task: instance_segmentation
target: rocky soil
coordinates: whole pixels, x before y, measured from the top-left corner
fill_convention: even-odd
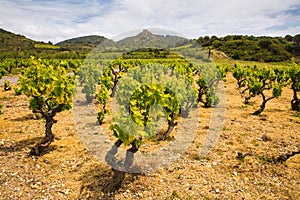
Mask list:
[[[28,108],[28,99],[25,95],[15,96],[13,91],[4,92],[2,84],[0,88],[0,103],[4,104],[3,113],[0,117],[0,199],[156,199],[288,199],[298,199],[300,195],[300,155],[295,155],[283,162],[278,162],[277,158],[281,155],[285,155],[300,150],[300,114],[290,110],[290,101],[292,97],[292,91],[286,87],[280,99],[271,100],[267,105],[266,111],[257,117],[250,114],[258,108],[260,99],[255,99],[251,105],[244,105],[236,87],[234,79],[229,73],[226,84],[226,117],[224,127],[215,147],[204,157],[198,157],[210,123],[211,109],[198,108],[201,115],[197,137],[180,159],[166,167],[147,175],[135,175],[127,174],[120,189],[111,193],[104,193],[105,188],[112,178],[112,171],[111,167],[97,160],[85,147],[77,134],[73,119],[73,110],[57,114],[58,123],[54,125],[53,130],[56,136],[55,140],[50,146],[48,152],[38,157],[28,155],[31,147],[43,138],[44,130],[44,119],[38,119]]]

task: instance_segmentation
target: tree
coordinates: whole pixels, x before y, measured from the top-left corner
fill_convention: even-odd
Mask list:
[[[293,41],[296,46],[299,46],[300,42],[300,34],[298,34],[293,37]]]
[[[57,120],[54,119],[55,115],[60,112],[71,109],[72,105],[72,96],[74,88],[74,76],[68,75],[64,67],[60,67],[60,63],[52,63],[48,61],[40,59],[36,59],[32,56],[30,63],[30,67],[26,69],[20,78],[19,81],[21,91],[30,98],[30,109],[32,109],[34,113],[40,113],[46,121],[45,128],[45,135],[44,139],[31,150],[30,155],[40,155],[50,144],[54,139],[54,135],[52,129],[53,124],[57,123]]]
[[[284,37],[286,41],[291,42],[293,41],[293,36],[289,35],[287,35]]]

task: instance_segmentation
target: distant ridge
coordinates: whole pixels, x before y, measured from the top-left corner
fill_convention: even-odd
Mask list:
[[[126,47],[130,49],[151,48],[170,48],[176,46],[182,45],[184,43],[188,42],[189,40],[185,38],[177,36],[173,36],[167,35],[166,36],[162,35],[154,34],[145,28],[141,33],[137,34],[136,36],[128,37],[117,42],[116,41],[116,46],[121,47]]]
[[[0,53],[17,52],[23,51],[26,50],[33,50],[35,49],[35,45],[40,43],[42,42],[39,42],[29,39],[22,35],[13,33],[0,28],[0,44],[1,42],[0,49]]]
[[[91,35],[89,36],[84,36],[68,39],[63,41],[56,44],[54,45],[59,46],[65,48],[67,48],[73,50],[86,50],[88,51],[95,47],[108,38],[104,38],[106,37],[95,35]]]

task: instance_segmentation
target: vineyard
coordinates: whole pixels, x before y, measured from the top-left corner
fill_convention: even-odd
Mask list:
[[[164,50],[151,48],[132,51],[111,60],[107,59],[95,60],[31,58],[6,59],[1,62],[0,76],[6,79],[1,86],[0,95],[0,131],[1,179],[0,196],[6,199],[244,199],[294,199],[299,196],[300,164],[300,146],[299,142],[300,118],[300,65],[293,61],[278,65],[232,63],[225,61],[213,63],[207,59],[203,62],[195,62]],[[176,161],[156,170],[150,175],[134,164],[139,155],[146,155],[140,163],[148,163],[148,153],[173,144],[180,132],[188,134],[195,125],[195,137],[188,143],[184,143],[184,151]],[[209,129],[214,110],[224,106],[226,111],[222,128],[214,147],[204,156],[199,156]],[[85,127],[83,135],[78,131],[82,124],[74,119],[83,115],[76,115],[80,108],[82,112],[87,112],[92,125],[100,129],[101,133],[91,132]],[[97,138],[101,134],[109,139],[102,142],[112,148],[107,152],[99,152],[100,147],[97,141],[85,142],[84,137]],[[14,74],[19,76],[17,83],[11,83],[8,77]],[[200,119],[191,125],[192,117],[195,111]],[[98,153],[105,157],[106,164],[97,158]],[[166,158],[160,157],[155,163],[164,163]],[[118,151],[124,153],[123,161],[119,159]],[[227,98],[220,95],[222,85]],[[95,113],[90,112],[90,108],[96,109]],[[98,150],[92,149],[93,144]]]

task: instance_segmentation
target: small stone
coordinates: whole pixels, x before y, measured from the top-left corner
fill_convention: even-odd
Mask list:
[[[66,189],[65,192],[66,195],[68,195],[70,191],[70,189]]]
[[[212,162],[212,165],[215,166],[218,164],[216,162]]]
[[[143,193],[139,192],[138,195],[138,196],[142,198],[143,197]]]
[[[264,134],[261,138],[263,142],[264,141],[265,142],[272,141],[270,137],[268,135]]]
[[[108,143],[110,143],[110,141],[111,140],[107,139],[103,142]]]
[[[206,185],[209,183],[205,180],[203,180],[203,184]]]
[[[219,188],[216,188],[215,192],[218,193],[220,192]]]
[[[239,174],[237,172],[233,172],[234,176],[237,176]]]
[[[30,187],[32,189],[38,189],[39,188],[38,185],[34,184],[31,184]]]

